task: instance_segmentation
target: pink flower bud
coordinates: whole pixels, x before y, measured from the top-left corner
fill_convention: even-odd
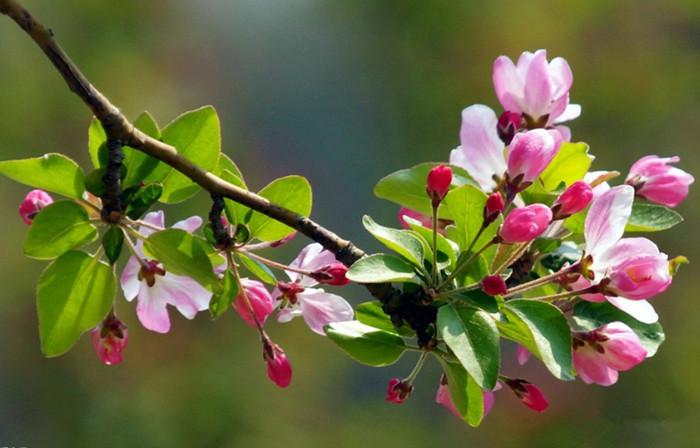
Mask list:
[[[632,165],[626,183],[633,186],[636,190],[636,194],[650,201],[671,207],[677,207],[688,195],[689,186],[694,182],[694,177],[688,173],[671,165],[680,161],[680,157],[661,158],[653,154],[642,158]]]
[[[339,262],[336,262],[329,265],[324,266],[310,274],[310,276],[319,283],[337,286],[343,286],[348,284],[351,282],[346,277],[348,269],[345,265]]]
[[[522,114],[514,112],[506,111],[498,118],[497,130],[499,138],[507,145],[509,144],[522,125]]]
[[[247,279],[241,279],[241,285],[255,314],[255,319],[251,313],[242,292],[239,294],[233,304],[234,309],[247,324],[252,327],[256,327],[256,319],[259,324],[263,325],[268,316],[274,311],[275,305],[275,301],[265,287],[261,282]]]
[[[389,382],[387,388],[385,400],[388,402],[396,404],[402,404],[410,395],[413,390],[413,386],[409,383],[402,380],[398,378],[392,378]]]
[[[519,344],[518,343],[516,350],[516,359],[519,365],[523,365],[527,363],[531,356],[531,354],[529,350],[523,346]]]
[[[483,214],[484,220],[484,226],[485,226],[496,220],[496,219],[502,212],[504,208],[504,201],[502,196],[500,192],[496,192],[489,195],[486,202]]]
[[[653,297],[665,291],[672,282],[672,277],[669,272],[669,263],[666,254],[657,253],[645,255],[635,256],[623,261],[612,268],[608,275],[610,282],[607,286],[606,291],[613,292],[619,296],[635,300],[645,300]]]
[[[19,207],[19,214],[23,221],[29,226],[32,222],[34,217],[44,208],[54,202],[53,198],[49,194],[42,190],[37,189],[29,192]]]
[[[507,287],[506,283],[500,275],[491,275],[483,278],[481,284],[482,291],[491,296],[504,295],[507,291]]]
[[[577,181],[570,185],[556,200],[552,207],[554,215],[554,219],[563,219],[579,212],[585,209],[589,205],[593,198],[593,190],[585,181]]]
[[[610,386],[618,381],[618,371],[626,371],[641,363],[647,357],[647,352],[642,345],[639,338],[630,327],[621,322],[612,322],[589,332],[573,333],[573,360],[574,366],[580,378],[587,384],[593,383],[605,386]]]
[[[536,129],[522,133],[518,133],[513,139],[509,147],[508,155],[507,170],[508,177],[511,182],[521,190],[525,188],[530,184],[542,173],[552,160],[560,148],[555,138],[549,131],[542,129]]]
[[[269,378],[280,388],[285,388],[290,384],[292,376],[292,370],[291,365],[286,356],[285,352],[277,345],[266,339],[264,343],[263,357],[267,364],[267,373]]]
[[[270,243],[270,247],[272,248],[276,248],[288,243],[289,242],[294,239],[297,234],[297,232],[295,231],[289,235],[279,240],[274,241]]]
[[[427,192],[433,201],[434,205],[440,202],[447,193],[452,181],[452,169],[445,165],[439,165],[433,168],[432,168],[427,177]]]
[[[548,408],[548,401],[540,389],[532,383],[522,379],[507,379],[505,382],[525,406],[537,412],[542,412]]]
[[[528,242],[541,235],[548,227],[552,219],[552,212],[548,207],[542,204],[533,204],[528,206],[516,208],[510,212],[504,221],[499,234],[504,243],[511,243]]]
[[[103,321],[103,322],[91,331],[91,337],[94,349],[99,359],[106,365],[115,365],[122,362],[122,353],[126,347],[128,342],[128,333],[126,325],[111,312]]]

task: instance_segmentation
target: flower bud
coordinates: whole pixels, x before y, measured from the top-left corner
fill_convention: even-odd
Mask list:
[[[385,400],[388,402],[396,404],[402,404],[410,395],[413,390],[413,386],[409,383],[402,380],[398,378],[392,378],[389,382],[387,388]]]
[[[276,344],[272,343],[269,339],[265,339],[263,350],[263,357],[267,365],[267,373],[269,378],[280,388],[285,388],[290,384],[292,376],[292,370],[291,365],[284,351]]]
[[[324,266],[317,270],[311,273],[310,277],[322,284],[325,284],[337,286],[343,286],[348,284],[351,282],[345,277],[348,269],[343,263],[337,262]]]
[[[642,158],[631,167],[626,183],[635,188],[636,194],[650,201],[671,207],[676,207],[687,197],[690,184],[694,183],[694,177],[688,173],[670,165],[680,161],[679,157],[660,158],[654,155],[650,155]]]
[[[276,248],[281,246],[289,242],[294,239],[297,234],[297,232],[295,231],[289,235],[279,240],[274,241],[270,243],[270,247],[272,248]]]
[[[497,128],[498,136],[506,145],[510,144],[513,138],[522,125],[522,114],[514,112],[506,111],[498,118]]]
[[[242,291],[237,297],[233,304],[234,309],[247,324],[252,327],[256,327],[256,322],[263,325],[268,316],[274,311],[275,305],[275,301],[262,283],[258,281],[246,279],[241,279],[241,285]],[[244,292],[253,310],[255,317],[251,314],[250,309],[246,303]]]
[[[98,326],[91,331],[91,337],[94,349],[99,359],[106,365],[115,365],[122,362],[122,351],[126,348],[128,341],[128,333],[126,325],[111,312]]]
[[[504,295],[507,291],[507,287],[506,283],[500,275],[491,275],[483,278],[481,284],[482,291],[491,296]]]
[[[500,192],[496,192],[489,195],[486,202],[484,209],[483,215],[484,223],[484,227],[496,220],[497,218],[502,212],[504,208],[504,203],[503,198]]]
[[[34,217],[44,208],[54,202],[53,198],[49,194],[44,191],[39,189],[36,189],[29,192],[19,207],[19,214],[23,221],[29,226],[32,222]]]
[[[509,213],[500,229],[499,234],[503,242],[510,243],[528,242],[538,237],[546,230],[550,223],[552,218],[552,212],[548,207],[542,204],[533,204],[525,207],[516,208]]]
[[[589,205],[593,198],[593,190],[585,181],[577,181],[571,185],[560,195],[552,206],[552,210],[554,215],[554,219],[563,219],[579,212],[585,209]]]
[[[453,175],[452,174],[452,169],[445,165],[439,165],[433,168],[432,168],[427,177],[427,187],[426,191],[431,198],[434,206],[440,203],[447,193],[451,184]]]
[[[549,131],[542,129],[536,129],[522,133],[518,133],[513,139],[509,147],[508,154],[507,170],[508,178],[517,191],[521,191],[532,183],[546,168],[559,150],[559,144],[557,144],[557,140]]]
[[[525,406],[537,412],[543,412],[548,406],[548,401],[540,389],[532,383],[522,379],[507,379],[505,382]]]

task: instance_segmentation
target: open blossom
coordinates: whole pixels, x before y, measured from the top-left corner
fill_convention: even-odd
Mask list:
[[[111,312],[98,326],[91,331],[91,337],[94,349],[97,355],[102,362],[107,365],[115,365],[123,362],[122,353],[126,347],[128,342],[128,333],[127,326]]]
[[[653,242],[645,238],[622,238],[626,224],[630,217],[634,198],[634,189],[627,185],[615,187],[604,193],[591,204],[584,226],[585,254],[590,256],[592,260],[588,268],[593,274],[593,282],[581,275],[571,288],[581,289],[604,280],[609,283],[601,293],[585,294],[580,298],[595,302],[607,301],[644,323],[653,323],[658,320],[658,316],[652,306],[646,300],[664,291],[673,280],[668,272],[668,260],[666,254],[661,253]]]
[[[39,189],[31,190],[19,206],[19,214],[25,224],[30,225],[37,214],[44,208],[54,202],[53,198],[49,194],[44,191]]]
[[[288,283],[280,282],[273,292],[272,297],[285,302],[277,317],[279,322],[288,322],[301,315],[311,330],[320,335],[325,335],[324,327],[330,323],[353,320],[354,313],[351,305],[341,297],[313,287],[318,285],[318,281],[309,276],[290,271],[285,271],[292,282]],[[289,266],[298,270],[315,272],[324,267],[338,263],[337,259],[330,251],[326,250],[317,242],[306,246]]]
[[[593,190],[587,182],[583,181],[577,181],[570,185],[556,200],[552,207],[556,219],[562,219],[584,210],[589,205],[593,198]]]
[[[537,412],[542,412],[547,409],[549,402],[539,388],[533,384],[523,379],[508,379],[504,381],[509,388],[510,388],[525,406]]]
[[[247,324],[252,327],[256,327],[256,320],[261,325],[263,325],[268,316],[274,311],[276,301],[261,282],[248,279],[241,279],[241,286],[243,290],[236,298],[233,304],[234,309]],[[255,317],[254,319],[245,300],[247,298],[254,313]],[[245,297],[242,293],[245,292]]]
[[[134,256],[129,259],[120,279],[125,298],[130,301],[138,297],[137,315],[144,328],[160,333],[167,333],[170,329],[170,321],[167,305],[173,305],[186,319],[193,319],[199,311],[207,310],[212,293],[207,290],[189,277],[175,275],[165,270],[161,263],[156,260],[147,259],[142,248],[143,244],[140,240],[136,245],[136,250],[141,261]],[[201,218],[195,216],[174,224],[173,228],[181,229],[193,233],[202,223]],[[156,211],[146,215],[142,220],[152,227],[164,228],[164,215],[162,211]],[[147,236],[154,232],[153,228],[142,226],[138,231],[143,235]]]
[[[580,106],[575,104],[569,104],[569,91],[573,82],[573,77],[570,67],[565,59],[558,57],[548,63],[546,50],[539,50],[534,53],[528,52],[523,52],[515,65],[508,56],[500,56],[495,60],[493,68],[493,82],[498,99],[505,110],[516,113],[526,114],[532,122],[545,127],[577,118],[581,112]]]
[[[677,207],[688,195],[689,186],[694,182],[694,177],[688,173],[671,165],[679,162],[680,158],[676,156],[665,158],[652,155],[642,158],[632,165],[626,183],[635,187],[637,194],[650,201],[671,207]]]
[[[267,373],[269,378],[280,388],[285,388],[291,383],[292,375],[292,367],[283,349],[277,345],[268,340],[264,340],[263,357],[267,365]]]
[[[507,215],[499,232],[501,239],[506,243],[515,243],[531,241],[539,236],[546,230],[550,223],[552,218],[552,213],[548,206],[541,204],[533,204],[528,206],[515,208]]]
[[[609,386],[616,383],[618,379],[618,372],[629,370],[643,361],[647,357],[647,352],[642,345],[640,340],[630,327],[621,322],[613,322],[589,332],[575,333],[573,340],[573,362],[579,377],[587,384],[593,383],[605,386]]]

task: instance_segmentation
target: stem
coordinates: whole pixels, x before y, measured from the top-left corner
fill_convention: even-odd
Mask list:
[[[599,285],[594,285],[589,287],[577,290],[571,291],[566,291],[561,293],[538,297],[529,300],[548,301],[554,301],[568,298],[578,296],[584,294],[596,293],[600,291]]]
[[[409,384],[413,383],[413,382],[422,368],[426,360],[428,355],[427,351],[423,350],[416,364],[410,374],[403,380]]]
[[[555,273],[545,276],[539,278],[526,283],[521,284],[510,288],[507,292],[503,297],[507,298],[519,293],[535,288],[548,283],[555,280],[560,277],[578,269],[579,265],[575,263]]]
[[[156,231],[161,231],[165,229],[142,220],[132,220],[128,217],[124,217],[125,222],[133,226],[142,226],[150,229]]]
[[[521,243],[520,247],[503,263],[498,267],[492,275],[498,275],[504,270],[520,258],[523,254],[529,247],[532,243],[532,241],[525,243]]]
[[[268,259],[254,253],[250,252],[246,250],[239,250],[244,254],[249,257],[257,260],[262,263],[280,270],[285,271],[289,271],[301,274],[302,275],[309,276],[313,273],[310,271],[304,270],[286,265]]]
[[[147,263],[143,260],[134,244],[128,234],[129,233],[124,231],[124,227],[121,228],[124,234],[124,238],[127,244],[127,246],[132,254],[137,260],[142,267],[142,268],[149,269]]]
[[[433,249],[432,277],[433,285],[438,283],[437,255],[437,249],[438,215],[439,203],[433,205],[432,210],[433,214],[432,215],[433,239],[432,237]]]

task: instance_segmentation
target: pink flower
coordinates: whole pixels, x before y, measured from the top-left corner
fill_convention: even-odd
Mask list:
[[[601,293],[581,295],[583,299],[595,302],[607,301],[618,308],[644,323],[654,323],[659,319],[653,307],[645,300],[664,291],[671,282],[671,277],[668,273],[668,263],[667,256],[659,252],[658,247],[647,238],[622,238],[626,224],[630,216],[634,199],[634,189],[626,184],[612,188],[593,201],[587,215],[584,228],[585,243],[585,252],[592,260],[588,268],[593,275],[593,281],[582,276],[570,286],[578,290],[605,280],[608,284]]]
[[[515,136],[509,146],[507,168],[509,179],[517,185],[523,184],[526,186],[533,182],[546,168],[558,152],[561,142],[557,140],[557,136],[552,132],[542,129],[535,129],[524,133],[520,133]]]
[[[552,213],[548,206],[541,204],[533,204],[528,206],[516,208],[511,211],[505,219],[501,228],[499,234],[504,243],[510,243],[528,242],[538,237],[546,230],[550,223],[552,218]]]
[[[589,205],[593,198],[593,189],[584,181],[577,181],[568,187],[557,199],[553,205],[552,208],[556,219],[562,219],[570,216],[584,210]]]
[[[283,349],[277,345],[266,339],[264,342],[263,353],[263,357],[267,365],[267,373],[269,378],[280,388],[285,388],[291,383],[292,375],[292,370],[291,365]]]
[[[517,65],[513,63],[511,59],[505,56],[500,56],[495,60],[493,68],[493,81],[497,97],[504,109],[511,112],[527,114],[532,122],[539,124],[544,127],[574,119],[580,115],[581,109],[579,105],[569,104],[569,91],[573,82],[573,76],[570,68],[566,60],[558,57],[548,63],[547,59],[546,50],[539,50],[534,53],[523,52],[518,60]]]
[[[312,278],[322,284],[337,286],[343,286],[349,284],[350,280],[346,276],[348,269],[343,263],[337,262],[322,267],[311,274]]]
[[[21,218],[27,225],[31,224],[35,216],[44,208],[54,202],[53,198],[49,194],[44,191],[39,189],[36,189],[29,192],[19,207],[19,214]]]
[[[409,383],[405,382],[398,378],[392,378],[389,382],[387,387],[385,399],[388,402],[396,404],[402,404],[410,395],[413,390],[413,386]]]
[[[525,406],[537,412],[542,412],[548,408],[548,401],[540,389],[532,383],[522,379],[507,379],[505,382]]]
[[[439,165],[431,169],[427,177],[426,184],[427,185],[426,190],[429,196],[432,198],[434,206],[440,203],[447,193],[451,184],[453,175],[452,170],[450,167],[443,165]]]
[[[694,182],[694,177],[688,173],[671,165],[679,162],[680,158],[676,156],[667,158],[661,158],[653,154],[642,158],[632,165],[626,183],[634,187],[638,195],[650,201],[671,207],[677,207],[688,195],[689,186]]]
[[[404,218],[409,218],[416,221],[424,227],[428,228],[432,228],[432,218],[417,211],[402,207],[399,211],[397,215],[399,222],[404,229],[410,229],[410,226]]]
[[[483,214],[484,220],[484,226],[485,226],[496,220],[499,215],[501,214],[504,209],[504,201],[502,196],[500,192],[496,192],[489,195],[486,202]]]
[[[111,312],[103,321],[103,322],[91,331],[91,337],[94,349],[99,359],[106,365],[115,365],[122,362],[122,353],[126,347],[128,342],[128,333],[126,325]]]
[[[589,384],[593,383],[605,386],[609,386],[616,383],[618,379],[618,372],[629,370],[643,361],[646,357],[647,353],[637,335],[625,324],[621,322],[613,322],[588,332],[574,334],[573,345],[574,349],[573,356],[574,365],[579,376],[585,383]]]
[[[497,126],[497,132],[500,138],[506,145],[510,143],[515,135],[521,129],[523,119],[522,114],[508,111],[504,111],[498,119]]]
[[[121,276],[121,284],[126,300],[131,301],[138,296],[137,315],[144,328],[160,333],[167,333],[170,329],[170,321],[167,305],[173,305],[186,319],[193,319],[199,311],[207,310],[212,293],[188,277],[180,276],[167,272],[157,260],[147,260],[142,249],[143,243],[139,240],[136,245],[137,252],[142,262],[133,256],[128,261]],[[172,227],[191,232],[195,231],[202,223],[201,218],[194,216],[176,224]],[[154,227],[164,228],[164,215],[162,211],[148,213],[142,220]],[[149,227],[140,227],[139,232],[146,237],[155,231]]]
[[[490,275],[482,278],[481,285],[482,291],[491,296],[504,295],[507,291],[507,287],[505,282],[500,275]]]
[[[527,363],[531,356],[531,354],[529,350],[523,346],[519,344],[518,343],[516,350],[516,359],[519,365],[523,365]]]
[[[241,279],[241,284],[255,315],[255,319],[250,312],[242,292],[237,297],[233,304],[234,308],[239,315],[250,327],[256,327],[256,319],[260,326],[264,324],[267,318],[275,309],[276,300],[270,294],[262,283],[258,281],[246,279]]]
[[[592,194],[593,192],[592,200],[596,199],[611,188],[608,182],[604,180],[610,176],[618,173],[606,171],[590,171],[584,176],[583,181],[589,184],[592,188]]]
[[[301,315],[311,330],[320,335],[325,335],[324,327],[330,323],[353,320],[354,313],[350,304],[338,295],[327,293],[322,289],[313,288],[319,282],[309,276],[290,271],[286,271],[291,281],[289,284],[281,283],[272,293],[273,298],[285,301],[277,317],[278,322],[288,322]],[[334,255],[316,242],[306,246],[289,266],[298,270],[314,272],[326,266],[338,263]]]
[[[450,394],[446,376],[443,374],[436,394],[435,401],[447,409],[456,417],[461,420],[463,419],[453,402]],[[483,392],[484,416],[485,418],[491,411],[495,402],[495,395],[493,391],[485,390]],[[494,390],[500,390],[502,386],[498,382]]]

